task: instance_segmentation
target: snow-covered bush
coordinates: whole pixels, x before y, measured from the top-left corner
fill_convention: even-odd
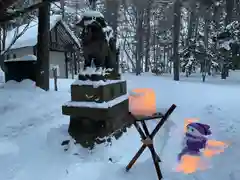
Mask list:
[[[237,67],[239,67],[240,61],[240,22],[236,21],[233,21],[233,22],[226,26],[223,31],[220,32],[217,37],[217,42],[218,46],[217,47],[220,53],[220,55],[224,61],[224,65],[225,63],[228,67],[229,68],[234,69]]]

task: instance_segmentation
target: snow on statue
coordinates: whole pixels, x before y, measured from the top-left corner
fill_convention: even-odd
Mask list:
[[[91,67],[92,62],[94,62],[95,66],[96,66],[97,70],[101,68],[111,69],[115,72],[117,72],[117,58],[116,39],[114,38],[113,31],[111,27],[107,25],[107,23],[104,18],[104,17],[100,12],[90,10],[92,11],[87,11],[83,14],[82,18],[78,24],[76,24],[82,28],[82,33],[81,35],[83,51],[85,62],[84,69],[88,68],[86,67]]]

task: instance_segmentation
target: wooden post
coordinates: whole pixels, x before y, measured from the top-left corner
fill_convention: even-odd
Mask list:
[[[65,72],[66,74],[65,76],[68,80],[68,63],[67,52],[64,53],[65,57]]]
[[[77,61],[76,52],[72,53],[74,54],[74,73],[76,76],[78,72],[78,68]]]
[[[174,3],[174,18],[173,22],[174,26],[173,31],[173,67],[174,67],[173,71],[174,77],[172,78],[176,81],[179,81],[180,67],[179,50],[179,39],[180,33],[181,15],[181,8],[182,4],[181,0],[176,0]]]
[[[57,82],[57,75],[58,77],[57,68],[55,67],[52,68],[54,80],[54,90],[57,91],[58,91]]]
[[[47,91],[49,90],[49,39],[50,19],[50,3],[45,3],[44,5],[39,8],[38,23],[38,34],[37,53],[37,59],[36,86],[37,86]],[[43,2],[47,1],[48,0],[43,0]]]
[[[72,51],[71,53],[71,69],[72,79],[74,79],[74,56]]]
[[[164,45],[163,55],[164,57],[164,73],[167,73],[167,67],[166,54],[166,45]]]

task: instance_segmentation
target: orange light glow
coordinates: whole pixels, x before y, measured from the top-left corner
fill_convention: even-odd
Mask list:
[[[207,163],[199,156],[183,155],[179,164],[176,170],[178,171],[176,172],[182,172],[186,174],[188,174],[196,172],[198,170],[205,170],[209,167]],[[223,150],[229,146],[230,145],[226,143],[221,141],[212,140],[208,140],[206,146],[206,147],[203,151],[203,156],[208,158],[212,158],[213,156],[221,153],[225,151]],[[184,131],[185,133],[187,129],[186,128],[188,124],[200,121],[197,119],[185,119],[184,122]]]
[[[228,144],[221,141],[212,140],[208,140],[207,143],[207,145],[205,149],[204,150],[203,154],[204,156],[209,158],[214,156],[215,155],[219,154],[225,151],[223,150],[228,147]]]
[[[186,174],[194,173],[194,172],[198,170],[199,167],[201,167],[200,162],[200,156],[199,156],[183,155],[181,159],[181,161],[177,168],[178,173],[179,172],[182,172]]]
[[[184,155],[183,155],[181,159],[181,161],[176,170],[178,172],[182,172],[186,174],[190,174],[196,172],[197,170],[201,170],[201,171],[205,170],[209,168],[209,163],[208,165],[207,161],[203,160],[201,157],[201,156]]]
[[[151,116],[152,114],[156,113],[156,97],[154,92],[152,89],[144,88],[138,88],[140,89],[135,89],[131,91],[135,93],[140,95],[133,96],[135,95],[130,95],[129,98],[129,109],[132,114],[137,115]]]

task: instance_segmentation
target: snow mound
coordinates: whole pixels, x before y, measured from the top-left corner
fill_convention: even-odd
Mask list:
[[[20,82],[20,86],[25,87],[35,87],[36,85],[37,84],[33,81],[28,79],[26,79]]]
[[[40,88],[36,87],[36,83],[33,81],[29,79],[24,79],[26,80],[21,80],[23,81],[19,82],[12,80],[9,81],[4,84],[3,88],[8,89],[19,89],[30,90],[45,91]]]
[[[18,84],[18,82],[13,80],[9,80],[11,81],[7,81],[4,86],[5,87],[10,87],[14,86]]]

